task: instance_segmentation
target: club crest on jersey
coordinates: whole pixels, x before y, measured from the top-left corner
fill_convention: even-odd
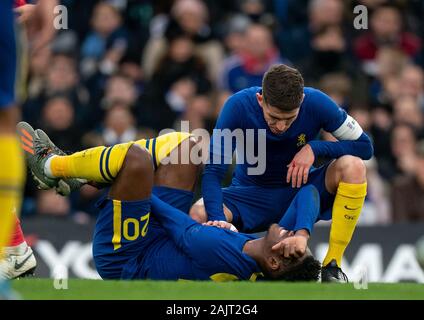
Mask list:
[[[306,135],[302,133],[302,134],[299,135],[297,139],[297,147],[300,147],[305,145],[306,143]]]

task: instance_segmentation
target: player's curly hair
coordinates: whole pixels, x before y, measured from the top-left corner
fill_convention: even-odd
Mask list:
[[[301,102],[303,98],[304,81],[302,76],[298,70],[283,64],[279,64],[271,67],[264,75],[262,83],[262,92],[265,103],[282,111],[291,111],[300,107]]]
[[[321,270],[321,263],[317,260],[311,254],[302,260],[299,264],[297,264],[292,268],[284,272],[279,276],[278,280],[294,282],[296,281],[299,282],[318,281],[320,276]]]

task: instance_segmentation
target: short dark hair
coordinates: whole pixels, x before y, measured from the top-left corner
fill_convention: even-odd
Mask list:
[[[309,255],[303,259],[301,263],[297,264],[292,268],[282,273],[278,278],[278,280],[287,281],[293,282],[298,281],[306,282],[311,281],[318,281],[320,276],[321,268],[321,263],[317,260],[311,255]]]
[[[282,111],[290,111],[299,108],[303,97],[304,81],[302,76],[298,70],[283,64],[279,64],[271,67],[264,75],[262,85],[262,92],[265,103]]]

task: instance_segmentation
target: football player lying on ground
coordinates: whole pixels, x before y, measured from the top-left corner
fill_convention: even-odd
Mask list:
[[[154,186],[157,179],[154,170],[157,164],[155,145],[159,148],[163,141],[167,139],[166,135],[150,140],[144,140],[116,145],[112,147],[97,147],[70,155],[58,155],[61,153],[41,130],[34,131],[27,123],[19,123],[18,132],[24,132],[32,137],[33,147],[32,152],[27,152],[27,163],[38,182],[45,187],[58,188],[60,179],[67,179],[62,182],[69,185],[78,178],[99,183],[110,182],[110,188],[106,197],[99,201],[98,206],[100,210],[96,225],[93,242],[93,252],[95,264],[98,272],[103,279],[149,279],[174,280],[178,279],[199,280],[255,280],[261,273],[267,279],[296,280],[303,281],[318,280],[320,272],[320,264],[305,247],[305,254],[295,257],[286,257],[271,248],[292,235],[277,224],[272,224],[264,237],[259,238],[255,236],[200,224],[193,220],[188,214],[193,195],[187,188],[176,189],[174,185]],[[196,181],[192,180],[188,183],[191,187]],[[170,165],[176,167],[181,165]]]

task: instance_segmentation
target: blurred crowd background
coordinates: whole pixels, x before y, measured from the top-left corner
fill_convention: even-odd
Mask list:
[[[283,63],[296,67],[303,73],[306,85],[317,87],[329,95],[355,118],[372,139],[375,147],[375,157],[368,162],[368,194],[365,207],[359,223],[363,225],[383,225],[392,223],[424,221],[424,55],[422,39],[424,32],[424,0],[393,1],[377,0],[165,0],[158,1],[140,0],[61,0],[68,10],[69,29],[59,31],[50,47],[38,51],[28,59],[29,73],[24,87],[27,96],[22,105],[23,119],[47,132],[60,148],[68,152],[99,145],[107,145],[154,136],[163,128],[179,128],[181,119],[190,121],[191,130],[198,128],[212,130],[219,111],[228,96],[246,87],[260,85],[263,74],[272,64]],[[70,218],[84,224],[96,215],[94,204],[101,192],[88,186],[69,198],[60,197],[51,192],[39,192],[28,177],[22,216],[49,215]],[[368,8],[368,29],[354,29],[355,6],[363,4]],[[332,139],[328,133],[323,132],[320,139]]]

